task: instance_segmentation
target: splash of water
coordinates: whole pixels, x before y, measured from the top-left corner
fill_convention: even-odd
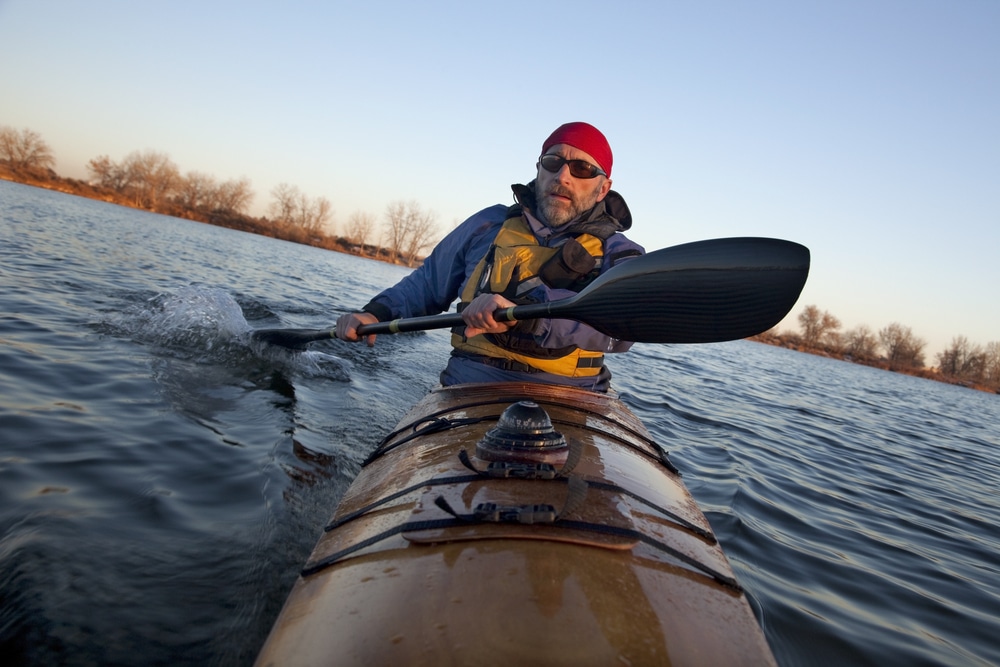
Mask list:
[[[169,293],[158,294],[124,313],[117,327],[138,342],[155,346],[159,353],[200,363],[233,366],[264,363],[279,370],[306,377],[323,377],[340,381],[349,381],[348,362],[334,355],[318,351],[293,352],[273,346],[262,345],[252,339],[253,328],[249,324],[239,303],[226,290],[198,285],[190,285]]]
[[[171,294],[161,294],[149,301],[150,308],[140,315],[141,332],[156,342],[169,347],[180,346],[190,348],[211,350],[220,345],[225,345],[237,340],[250,330],[241,308],[234,298],[224,290],[193,285],[182,288]]]

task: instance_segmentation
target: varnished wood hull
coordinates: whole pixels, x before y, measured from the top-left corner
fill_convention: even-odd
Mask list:
[[[460,386],[436,390],[415,406],[348,490],[290,595],[258,659],[258,665],[766,665],[775,663],[762,633],[702,512],[638,419],[616,398],[571,389],[524,384]],[[477,443],[509,404],[527,398],[543,407],[580,456],[568,479],[491,479],[471,471],[458,457],[464,449],[473,468],[483,472],[488,463],[475,457]],[[554,523],[484,522],[470,518],[476,507],[489,502],[504,508],[550,505],[560,515]],[[562,512],[571,495],[582,502]]]

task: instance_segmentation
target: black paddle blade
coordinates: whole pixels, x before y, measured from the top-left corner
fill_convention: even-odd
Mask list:
[[[335,337],[335,332],[331,330],[301,329],[263,329],[252,332],[251,338],[257,341],[296,350],[306,349],[308,343]]]
[[[711,343],[746,338],[770,329],[786,316],[796,302],[807,278],[810,262],[810,251],[802,245],[784,240],[761,238],[729,238],[702,241],[666,248],[615,266],[575,297],[550,304],[549,316],[581,321],[608,335],[622,340],[651,343]]]

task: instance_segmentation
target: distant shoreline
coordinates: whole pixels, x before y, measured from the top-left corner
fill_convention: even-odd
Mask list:
[[[352,243],[344,237],[327,235],[321,232],[313,233],[301,229],[282,227],[267,218],[258,218],[238,213],[210,213],[188,209],[172,203],[161,206],[150,208],[136,206],[128,197],[109,189],[93,185],[83,180],[61,177],[51,170],[16,170],[0,162],[0,179],[33,187],[51,190],[135,209],[223,227],[342,253],[358,256],[398,265],[408,265],[400,255],[393,257],[391,251],[381,247],[368,244],[361,245]],[[422,260],[418,259],[414,265],[418,267]]]
[[[1000,388],[971,382],[943,375],[934,368],[922,368],[918,369],[910,367],[892,368],[888,361],[884,359],[865,360],[853,358],[849,355],[842,353],[823,349],[809,348],[796,341],[796,336],[781,333],[771,330],[746,339],[799,352],[820,356],[897,373],[903,374],[988,393],[1000,394]]]

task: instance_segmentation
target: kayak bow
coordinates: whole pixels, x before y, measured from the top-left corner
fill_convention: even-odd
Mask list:
[[[455,386],[435,390],[418,403],[373,454],[347,492],[301,574],[258,657],[257,665],[610,665],[770,665],[775,661],[747,600],[705,518],[665,454],[634,415],[615,397],[562,387],[511,383]]]

